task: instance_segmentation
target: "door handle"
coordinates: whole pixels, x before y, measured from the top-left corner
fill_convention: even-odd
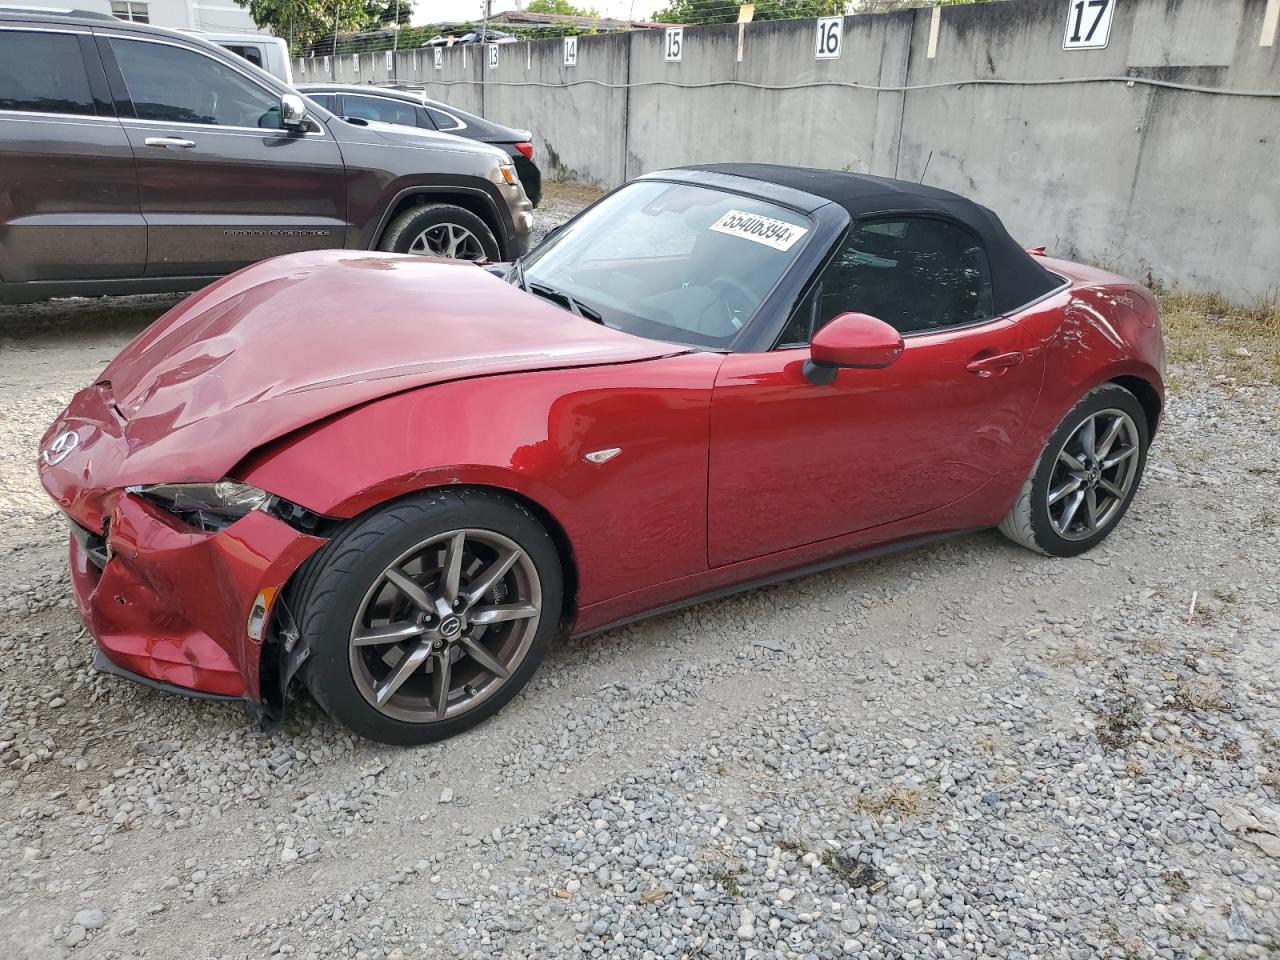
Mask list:
[[[148,137],[144,139],[145,146],[158,147],[168,147],[191,148],[195,147],[195,141],[177,137]]]
[[[1024,354],[1020,350],[1002,353],[982,353],[973,358],[965,367],[968,371],[982,377],[987,378],[1001,374],[1007,369],[1021,364],[1024,359]]]

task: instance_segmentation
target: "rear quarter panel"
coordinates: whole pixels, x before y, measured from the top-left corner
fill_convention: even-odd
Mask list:
[[[1122,378],[1135,378],[1149,384],[1163,407],[1165,350],[1155,296],[1141,284],[1101,269],[1043,257],[1043,265],[1071,282],[1071,286],[1042,306],[1025,311],[1018,319],[1046,354],[1044,386],[1017,462],[1010,464],[1020,484],[1035,463],[1051,433],[1086,392],[1103,383]]]
[[[488,486],[511,491],[541,507],[568,540],[579,577],[579,607],[706,568],[706,485],[709,406],[719,354],[696,353],[628,364],[514,374],[455,381],[388,397],[298,431],[254,453],[233,472],[237,477],[316,511],[343,518],[355,517],[391,499],[425,489],[461,484]],[[621,452],[601,465],[583,459],[586,453],[616,447]]]

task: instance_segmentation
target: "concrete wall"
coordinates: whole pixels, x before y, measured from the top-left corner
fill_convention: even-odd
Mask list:
[[[392,72],[383,53],[338,57],[337,79],[349,82],[405,81],[424,84],[428,95],[534,131],[538,155],[546,171],[611,187],[644,172],[686,162],[752,160],[846,169],[919,180],[965,193],[998,211],[1018,239],[1068,257],[1098,261],[1119,270],[1243,298],[1280,290],[1280,44],[1263,45],[1267,0],[1124,0],[1118,3],[1108,45],[1101,50],[1063,51],[1068,0],[1009,0],[940,9],[934,57],[929,57],[933,9],[845,18],[841,58],[816,60],[814,21],[761,22],[745,26],[729,25],[686,29],[681,62],[665,63],[660,31],[578,38],[578,66],[565,68],[560,39],[500,46],[498,67],[488,68],[484,49],[453,48],[436,71],[431,50],[401,51]],[[1226,90],[1270,92],[1271,96],[1233,96],[1151,86],[1144,79]],[[328,79],[321,62],[297,65],[298,79]]]

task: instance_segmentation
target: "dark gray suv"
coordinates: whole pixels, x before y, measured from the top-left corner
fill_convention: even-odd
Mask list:
[[[533,211],[509,157],[498,148],[444,134],[335,116],[261,70],[199,38],[90,13],[62,13],[0,7],[0,302],[18,303],[58,296],[189,290],[255,261],[293,251],[331,247],[377,249],[474,259],[510,260],[526,252]]]

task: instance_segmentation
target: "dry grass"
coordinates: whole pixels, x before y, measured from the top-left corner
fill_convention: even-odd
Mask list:
[[[1165,871],[1160,875],[1170,893],[1175,899],[1179,899],[1187,895],[1191,890],[1191,885],[1181,870],[1174,869]]]
[[[545,180],[543,184],[543,194],[544,202],[550,201],[584,206],[600,198],[604,191],[592,185],[570,180]]]
[[[890,818],[899,821],[923,815],[927,809],[928,805],[922,793],[916,789],[894,786],[874,794],[862,793],[851,804],[856,812],[877,820]]]
[[[1280,380],[1280,292],[1261,297],[1247,305],[1234,304],[1218,294],[1195,293],[1176,289],[1158,292],[1170,362],[1206,364],[1241,381]],[[1171,380],[1177,388],[1176,370]]]
[[[1104,747],[1115,751],[1123,750],[1136,740],[1142,727],[1143,714],[1140,702],[1130,689],[1124,674],[1118,670],[1115,675],[1116,685],[1109,693],[1104,703],[1095,710],[1098,720],[1095,729],[1097,737]]]
[[[1065,649],[1059,649],[1051,650],[1045,659],[1053,666],[1065,668],[1090,662],[1093,657],[1091,649],[1083,643],[1077,642],[1072,647]]]
[[[1225,709],[1227,705],[1221,694],[1221,686],[1215,679],[1202,682],[1185,682],[1180,685],[1176,695],[1176,703],[1184,709],[1191,710],[1208,711]]]
[[[1136,643],[1137,649],[1143,653],[1148,654],[1161,654],[1167,652],[1168,648],[1168,642],[1161,637],[1151,636],[1147,636],[1139,639]]]

